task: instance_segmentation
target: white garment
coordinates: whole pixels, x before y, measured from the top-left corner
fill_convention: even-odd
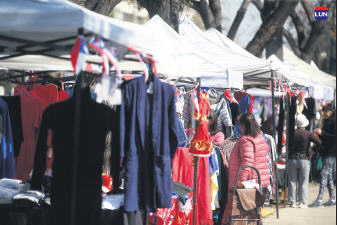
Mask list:
[[[13,197],[20,192],[17,190],[4,187],[1,187],[0,190],[0,204],[11,204],[12,202]]]
[[[108,102],[109,105],[120,105],[121,103],[121,94],[120,89],[116,88],[118,87],[118,81],[115,77],[107,76],[103,76],[103,77],[100,83],[97,83],[94,92],[96,95],[96,101],[97,103],[101,103],[104,101]]]
[[[124,194],[118,194],[114,195],[103,195],[102,204],[102,209],[106,209],[111,210],[119,209],[120,207],[124,205]]]
[[[16,195],[13,197],[13,201],[18,200],[27,200],[34,203],[39,204],[40,200],[42,200],[45,196],[42,192],[30,190],[29,191],[20,193]]]
[[[19,189],[19,185],[21,182],[21,180],[11,179],[6,178],[2,178],[1,180],[0,178],[0,187],[3,187],[13,189]]]

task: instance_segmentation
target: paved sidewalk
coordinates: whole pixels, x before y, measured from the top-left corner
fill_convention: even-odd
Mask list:
[[[332,206],[334,207],[312,208],[303,209],[297,208],[281,208],[279,212],[279,219],[276,218],[276,214],[272,215],[262,221],[264,225],[336,225],[336,206]],[[310,184],[309,190],[308,203],[310,204],[314,201],[317,196],[318,191],[319,187],[317,184]],[[326,190],[323,203],[327,202],[329,198]]]
[[[326,207],[324,208],[307,208],[309,209],[289,208],[281,209],[280,212],[279,219],[276,218],[276,215],[273,215],[263,220],[263,225],[336,225],[336,207]]]

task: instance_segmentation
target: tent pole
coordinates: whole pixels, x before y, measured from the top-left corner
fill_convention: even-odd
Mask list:
[[[80,76],[79,85],[78,85],[74,87],[78,89],[74,91],[75,104],[74,119],[74,141],[73,164],[72,169],[73,169],[72,173],[71,200],[70,210],[71,208],[70,217],[70,225],[75,225],[77,224],[76,217],[76,207],[77,209],[76,203],[77,199],[76,196],[77,190],[76,192],[77,186],[77,173],[78,157],[77,159],[79,149],[80,135],[80,119],[81,111],[80,113],[81,107],[81,92],[82,84],[84,81],[84,77]],[[84,30],[81,27],[78,31],[78,35],[83,35]]]
[[[284,197],[284,209],[286,206],[286,197],[288,186],[288,176],[287,172],[288,168],[287,166],[288,164],[288,160],[289,144],[289,135],[290,111],[290,106],[291,96],[287,95],[286,98],[286,134],[286,164],[284,176],[285,180]]]
[[[271,72],[271,79],[272,97],[272,127],[273,125],[272,135],[275,141],[276,134],[276,130],[275,115],[275,95],[274,78],[274,73],[272,69]],[[279,218],[279,208],[278,183],[278,176],[277,167],[277,163],[278,162],[274,161],[273,166],[274,166],[275,176],[275,183],[276,201],[276,210],[277,218]]]
[[[197,195],[197,181],[198,161],[199,157],[194,156],[194,172],[193,193],[193,225],[196,225],[196,213]],[[198,100],[199,98],[200,89],[201,85],[201,81],[199,77],[197,80],[199,85],[198,86]]]

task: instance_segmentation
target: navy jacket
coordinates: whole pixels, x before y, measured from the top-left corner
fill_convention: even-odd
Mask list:
[[[123,98],[121,109],[121,119],[120,136],[121,156],[124,160],[126,172],[125,211],[136,211],[140,209],[153,210],[157,208],[171,208],[172,183],[171,176],[171,161],[175,153],[178,142],[177,137],[177,117],[175,103],[175,93],[173,88],[168,84],[162,82],[156,77],[154,77],[153,86],[153,94],[147,94],[147,85],[144,81],[143,76],[129,82],[122,88]]]
[[[0,101],[1,127],[2,134],[1,132],[0,149],[0,179],[3,178],[14,178],[15,170],[14,154],[12,130],[10,118],[8,106],[6,102],[2,99],[0,97]]]

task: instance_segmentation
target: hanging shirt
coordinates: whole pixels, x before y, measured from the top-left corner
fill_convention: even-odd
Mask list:
[[[45,102],[44,108],[45,106],[45,108],[51,104],[53,104],[57,102],[58,100],[58,89],[56,85],[52,84],[47,84],[49,85],[35,85],[34,88],[36,95],[43,99]]]
[[[2,129],[3,133],[0,146],[1,150],[0,157],[0,178],[13,178],[15,170],[14,155],[13,143],[12,130],[9,112],[7,103],[2,99],[0,97],[0,106],[2,118]]]
[[[5,97],[0,97],[7,103],[11,120],[13,139],[14,151],[14,155],[16,158],[19,154],[22,142],[23,142],[23,132],[22,125],[21,104],[21,100],[20,96],[3,96]]]
[[[24,182],[29,179],[29,175],[33,167],[34,161],[35,147],[36,145],[43,108],[44,103],[42,99],[34,96],[27,92],[25,93],[22,89],[21,98],[22,121],[23,135],[24,140],[21,145],[20,153],[16,159],[16,167],[15,178],[23,181]],[[15,93],[19,95],[19,92]]]
[[[96,103],[91,99],[89,88],[80,91],[80,106],[78,144],[77,164],[76,185],[76,201],[75,218],[76,224],[82,224],[95,225],[100,218],[102,195],[102,168],[106,137],[107,132],[112,130],[112,114],[111,109],[104,105]],[[40,190],[46,166],[46,161],[48,130],[52,130],[53,146],[54,150],[53,173],[53,180],[51,190],[51,201],[55,224],[69,225],[71,221],[69,214],[72,196],[72,189],[74,157],[74,124],[76,100],[73,98],[50,106],[44,111],[42,118],[40,131],[35,154],[34,167],[31,186],[33,190]],[[112,157],[118,158],[120,154],[116,151]]]

